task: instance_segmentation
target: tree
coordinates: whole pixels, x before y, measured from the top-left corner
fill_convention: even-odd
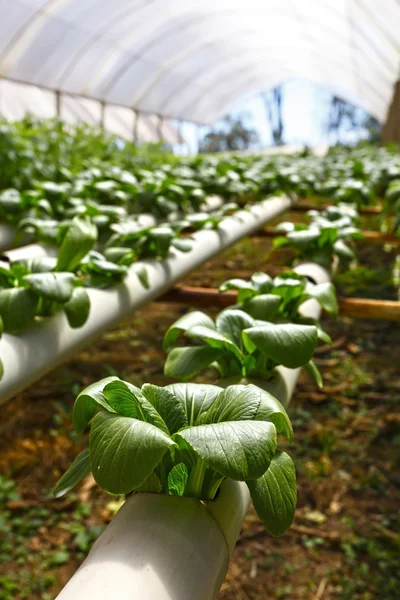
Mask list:
[[[259,138],[255,129],[249,127],[244,123],[245,115],[240,115],[237,117],[227,116],[212,130],[200,141],[199,148],[199,153],[211,153],[229,151],[240,151],[245,150],[259,143]]]
[[[371,142],[375,142],[379,141],[381,126],[377,120],[362,109],[342,99],[333,94],[330,101],[327,123],[327,128],[328,138],[335,140],[336,145],[343,142],[343,134],[351,132],[355,133]]]
[[[270,91],[261,93],[261,97],[264,103],[268,122],[269,122],[274,143],[277,147],[284,144],[283,134],[284,129],[283,126],[282,101],[283,95],[283,87],[279,86]]]

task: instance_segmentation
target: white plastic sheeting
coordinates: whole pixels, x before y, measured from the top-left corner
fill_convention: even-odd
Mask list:
[[[4,77],[161,115],[210,125],[243,95],[277,85],[287,79],[301,77],[327,86],[340,96],[363,107],[379,120],[384,120],[399,71],[400,55],[400,3],[396,0],[312,0],[300,2],[286,0],[141,0],[0,0],[0,75]]]
[[[141,142],[158,142],[161,138],[171,145],[184,142],[175,126],[167,120],[161,122],[157,115],[143,114],[137,115],[132,109],[125,107],[108,104],[104,108],[104,129],[120,137],[131,141],[135,139]],[[3,79],[0,83],[0,117],[9,120],[19,120],[28,114],[43,118],[51,118],[57,116],[57,102],[55,92],[32,85],[23,84]],[[102,107],[100,101],[62,93],[59,97],[59,116],[66,122],[72,124],[83,122],[98,127],[102,121]],[[0,17],[0,31],[2,25]]]

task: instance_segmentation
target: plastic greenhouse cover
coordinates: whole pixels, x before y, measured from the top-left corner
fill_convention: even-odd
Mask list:
[[[176,144],[184,142],[177,129],[173,124],[166,120],[160,124],[158,116],[142,113],[138,118],[130,108],[111,105],[106,105],[104,112],[104,129],[127,140],[132,140],[136,131],[137,141],[146,142],[158,142],[160,138],[160,132],[163,140],[170,144]],[[0,117],[11,121],[21,119],[28,114],[43,118],[51,118],[56,116],[56,99],[55,92],[33,86],[0,79]],[[90,125],[99,126],[101,122],[101,104],[96,100],[62,94],[60,98],[60,116],[66,122],[72,124],[84,122]],[[139,120],[135,127],[135,119]]]
[[[210,124],[226,112],[231,104],[246,94],[274,86],[290,78],[304,78],[331,88],[336,94],[363,107],[379,120],[384,121],[399,72],[400,56],[400,2],[396,0],[311,0],[300,2],[288,0],[102,0],[0,0],[0,76],[17,81],[159,115],[206,124]],[[120,128],[115,117],[108,116],[114,127]]]

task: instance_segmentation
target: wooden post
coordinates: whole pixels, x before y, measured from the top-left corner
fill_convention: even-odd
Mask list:
[[[61,92],[58,90],[56,90],[55,93],[56,112],[56,114],[57,118],[61,118]]]

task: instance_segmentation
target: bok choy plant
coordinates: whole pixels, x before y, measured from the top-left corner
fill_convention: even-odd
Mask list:
[[[189,379],[205,368],[214,367],[221,378],[248,377],[268,381],[276,375],[276,368],[279,364],[292,369],[304,366],[314,378],[318,385],[322,384],[320,375],[312,360],[318,339],[318,330],[316,326],[290,323],[271,323],[255,319],[242,310],[234,308],[222,311],[214,321],[207,315],[199,311],[188,313],[176,321],[168,330],[164,339],[164,349],[170,351],[167,357],[164,370],[165,376]],[[198,345],[181,347],[171,349],[181,333],[192,340],[196,341]]]
[[[319,326],[318,321],[304,318],[299,311],[302,304],[309,299],[315,299],[325,311],[332,317],[336,317],[338,313],[338,307],[335,288],[331,282],[316,284],[310,282],[307,277],[293,271],[285,271],[273,279],[267,274],[260,272],[254,273],[249,280],[237,279],[232,279],[225,282],[219,287],[220,292],[231,290],[237,290],[239,304],[235,306],[246,312],[256,319],[275,322],[294,322]]]
[[[189,252],[193,246],[188,238],[179,238],[179,228],[168,224],[164,224],[159,226],[142,228],[138,225],[136,221],[128,221],[124,223],[114,224],[111,227],[114,233],[107,243],[104,251],[105,257],[109,260],[118,264],[129,265],[136,260],[155,257],[160,258],[166,258],[171,248],[174,248],[182,252]]]
[[[57,257],[32,258],[14,261],[9,264],[4,262],[0,266],[0,315],[2,319],[5,331],[12,333],[18,333],[33,322],[34,318],[38,316],[50,316],[62,307],[72,328],[81,327],[87,320],[90,308],[89,296],[83,287],[83,283],[75,273],[81,261],[95,244],[97,237],[97,228],[87,219],[75,218],[64,233]]]
[[[335,256],[342,266],[346,266],[356,258],[354,252],[349,243],[353,239],[363,239],[363,234],[354,226],[354,207],[345,206],[331,207],[321,213],[317,211],[309,211],[312,220],[309,225],[301,223],[284,222],[277,226],[276,231],[286,235],[275,238],[273,244],[274,248],[285,246],[291,247],[295,250],[297,258],[314,262],[328,269],[332,266]]]
[[[294,465],[290,457],[277,448],[277,433],[293,441],[292,426],[284,408],[273,396],[252,385],[233,385],[225,389],[212,385],[181,383],[160,387],[146,383],[140,389],[115,377],[109,377],[87,387],[76,399],[73,412],[73,420],[76,433],[81,434],[90,422],[89,445],[74,461],[55,487],[54,494],[58,497],[66,493],[91,471],[99,487],[112,494],[126,494],[134,491],[193,497],[203,501],[214,501],[225,478],[246,482],[256,511],[268,532],[275,536],[281,536],[292,524],[296,503],[296,482]]]

